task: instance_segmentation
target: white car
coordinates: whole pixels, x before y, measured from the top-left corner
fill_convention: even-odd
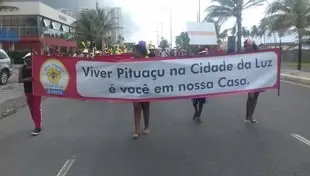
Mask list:
[[[3,49],[0,49],[0,85],[4,85],[7,84],[7,83],[9,79],[12,74],[12,70],[13,70],[10,57],[7,54]]]

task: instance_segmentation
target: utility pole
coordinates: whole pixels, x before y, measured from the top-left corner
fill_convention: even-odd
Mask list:
[[[164,22],[162,17],[161,19],[161,25],[160,23],[161,27],[161,38],[164,38],[163,34],[164,32],[163,33],[163,28]],[[162,14],[164,14],[164,9],[166,8],[162,7],[161,6]]]
[[[200,9],[201,9],[200,0],[198,0],[198,22],[200,22],[200,18],[201,14]]]
[[[96,2],[96,10],[100,9],[99,8],[99,4],[98,0]]]
[[[172,9],[170,6],[170,35],[171,49],[172,49],[173,40],[172,33]]]
[[[163,20],[160,24],[161,32],[161,38],[163,38]]]
[[[160,30],[156,29],[156,38],[157,48],[159,45],[160,38],[159,35],[159,31]]]

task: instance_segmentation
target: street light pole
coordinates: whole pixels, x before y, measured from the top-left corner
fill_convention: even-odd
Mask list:
[[[164,33],[163,26],[164,24],[165,23],[161,22],[161,36],[163,39],[164,35],[163,37]]]
[[[200,9],[201,9],[200,0],[198,0],[198,22],[200,22],[200,17],[201,15],[200,12],[201,14]]]
[[[164,22],[162,17],[161,20],[161,24],[160,22],[161,28],[161,38],[164,38],[163,34],[164,36],[163,32],[164,34],[163,29]],[[164,7],[161,7],[161,10],[164,11]],[[163,14],[163,13],[162,12],[162,14]]]
[[[170,35],[171,49],[172,49],[173,40],[172,37],[172,9],[170,6]]]

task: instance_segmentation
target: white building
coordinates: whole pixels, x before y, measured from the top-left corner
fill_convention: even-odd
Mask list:
[[[15,50],[27,50],[31,49],[35,50],[40,53],[43,53],[44,50],[54,49],[55,50],[65,50],[76,47],[76,43],[70,40],[72,37],[73,29],[71,25],[77,20],[70,16],[44,4],[38,1],[23,1],[21,2],[15,1],[12,2],[8,0],[2,4],[4,5],[14,7],[16,7],[8,10],[0,10],[0,19],[1,29],[5,31],[10,31],[16,33],[19,39],[15,44]],[[0,39],[3,43],[4,49],[9,48],[8,42],[5,42],[10,39],[1,37]]]

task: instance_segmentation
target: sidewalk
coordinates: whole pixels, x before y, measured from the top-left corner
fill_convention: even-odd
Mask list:
[[[281,79],[283,80],[290,81],[303,84],[310,85],[310,72],[300,71],[292,69],[288,69],[284,68],[281,71]]]
[[[22,107],[26,104],[23,92],[23,88],[21,84],[15,83],[11,83],[3,86],[0,86],[0,119],[4,117],[8,116],[16,112],[16,110]]]
[[[8,84],[3,86],[0,86],[0,119],[4,117],[8,116],[16,112],[16,110],[20,108],[21,107],[25,106],[26,102],[25,101],[22,84],[17,83],[18,75],[18,67],[20,67],[20,65],[15,65],[14,64],[13,69],[14,67],[13,74],[10,78]]]

